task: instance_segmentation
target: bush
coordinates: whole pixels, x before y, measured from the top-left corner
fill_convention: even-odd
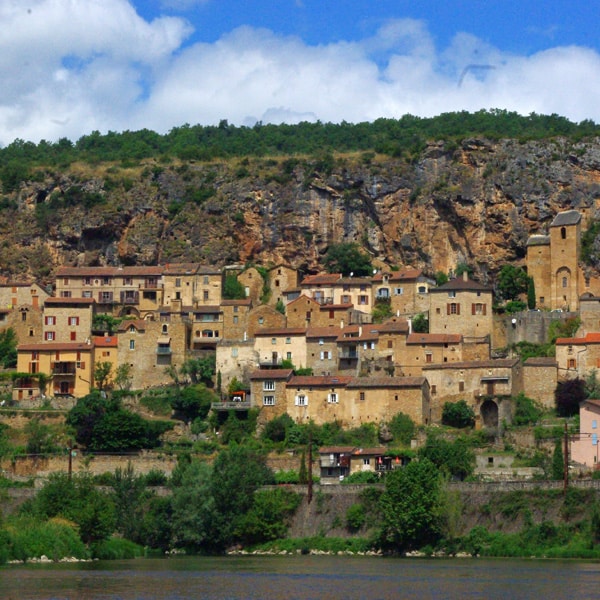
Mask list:
[[[515,408],[513,418],[513,424],[518,426],[534,424],[540,419],[543,413],[543,410],[539,404],[521,392],[518,396],[514,397],[513,401]]]
[[[127,539],[111,537],[98,543],[93,546],[92,551],[93,557],[102,560],[112,560],[131,559],[140,557],[144,555],[144,551],[142,547],[135,543]]]
[[[350,485],[351,484],[370,484],[379,483],[380,481],[379,475],[377,473],[370,471],[359,471],[348,476],[343,479],[342,484]]]
[[[582,379],[577,378],[573,379],[558,382],[555,392],[555,399],[557,415],[561,417],[568,417],[573,416],[579,413],[579,404],[586,398],[585,383]]]
[[[457,402],[445,402],[443,406],[442,419],[442,423],[451,427],[460,428],[473,427],[475,423],[475,414],[472,408],[467,404],[465,400],[461,400]]]
[[[416,427],[411,417],[401,412],[393,416],[389,424],[389,430],[393,437],[394,442],[407,446],[411,445],[411,441],[414,436]]]
[[[346,527],[350,532],[354,533],[361,529],[364,525],[366,520],[365,507],[361,504],[353,504],[347,509],[346,514]]]

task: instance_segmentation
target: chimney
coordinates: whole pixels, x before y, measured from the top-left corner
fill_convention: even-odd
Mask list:
[[[344,327],[344,322],[343,318],[340,322],[340,329],[343,329]]]
[[[465,270],[463,273],[463,281],[467,282],[469,279],[468,272]]]
[[[408,328],[408,334],[411,335],[412,333],[412,320],[409,316],[409,318],[407,318]]]

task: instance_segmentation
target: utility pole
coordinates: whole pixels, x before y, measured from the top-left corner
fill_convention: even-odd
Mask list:
[[[308,488],[307,495],[307,501],[309,505],[312,501],[313,491],[312,464],[312,426],[309,430],[309,436],[308,459],[308,480],[307,484]]]
[[[564,467],[563,471],[564,479],[564,493],[566,493],[568,486],[568,471],[569,457],[568,434],[568,427],[567,422],[565,419],[564,428],[564,448],[563,452],[564,458]]]

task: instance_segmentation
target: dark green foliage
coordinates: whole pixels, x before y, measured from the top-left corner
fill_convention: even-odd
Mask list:
[[[472,278],[474,271],[473,267],[465,263],[458,263],[455,269],[454,276],[457,278],[462,277],[463,274],[466,273],[468,274],[469,278]]]
[[[223,299],[245,299],[246,295],[244,287],[239,281],[235,275],[227,275],[224,282],[223,289]]]
[[[511,300],[506,303],[505,308],[506,313],[511,314],[524,311],[527,307],[527,304],[525,302],[518,300]]]
[[[380,499],[382,522],[380,540],[381,546],[401,551],[417,548],[433,543],[438,539],[441,529],[441,478],[438,470],[431,461],[425,459],[409,463],[405,468],[392,471],[386,475],[385,490]]]
[[[253,503],[249,511],[242,515],[237,524],[235,534],[235,538],[247,544],[255,544],[285,538],[291,518],[300,504],[301,496],[294,492],[284,489],[267,490],[254,492]]]
[[[552,479],[557,480],[562,480],[564,475],[564,458],[561,439],[557,439],[555,443],[555,447],[553,453],[551,470],[552,472]]]
[[[213,391],[208,389],[205,385],[200,383],[183,388],[171,398],[171,406],[178,416],[187,421],[192,421],[198,418],[202,420],[206,418],[213,402],[218,402],[219,398]]]
[[[527,298],[527,309],[535,309],[536,305],[536,296],[535,285],[533,277],[528,277]]]
[[[411,441],[414,436],[416,428],[415,424],[409,416],[401,412],[399,412],[392,418],[388,425],[389,430],[393,437],[394,444],[401,444],[405,446],[410,446]]]
[[[529,282],[529,278],[524,270],[511,264],[506,264],[501,269],[498,275],[497,284],[497,289],[501,298],[507,301],[520,299],[518,298],[527,292]]]
[[[415,333],[429,333],[429,321],[424,313],[418,313],[412,321],[412,328]]]
[[[557,415],[561,417],[569,417],[579,414],[579,406],[582,401],[586,399],[585,383],[583,379],[576,378],[557,382],[555,393],[555,400]]]
[[[582,233],[581,240],[581,258],[586,265],[597,266],[600,260],[597,248],[596,240],[600,232],[600,221],[592,221],[585,232]]]
[[[94,314],[92,321],[92,329],[96,331],[101,331],[106,332],[109,334],[113,334],[123,319],[118,318],[108,314]]]
[[[527,425],[531,425],[537,423],[543,414],[542,408],[533,400],[521,392],[520,394],[513,398],[514,408],[513,418],[512,420],[513,424],[518,426]]]
[[[380,483],[380,479],[379,474],[371,471],[358,471],[344,478],[342,482],[343,485],[364,484],[369,484]]]
[[[555,343],[558,338],[567,338],[574,337],[581,324],[581,319],[578,317],[570,317],[564,320],[555,320],[550,323],[548,330],[549,343]]]
[[[352,505],[347,509],[346,514],[346,527],[350,532],[354,533],[361,529],[364,525],[366,520],[365,508],[363,504],[358,503]]]
[[[449,281],[449,278],[447,274],[441,271],[437,271],[434,276],[436,283],[438,287],[443,285]]]
[[[80,536],[84,543],[89,544],[105,539],[113,532],[116,520],[115,508],[109,496],[97,489],[92,477],[84,474],[74,476],[70,479],[65,473],[51,474],[47,483],[24,510],[40,518],[45,519],[60,516],[72,521],[78,525]]]
[[[56,449],[53,432],[51,427],[43,422],[38,418],[31,418],[24,427],[24,432],[27,436],[26,452],[29,454],[35,454],[39,455],[54,452]]]
[[[93,551],[94,557],[100,560],[120,560],[137,558],[144,556],[144,549],[139,545],[127,539],[117,538],[111,538],[94,545]]]
[[[0,179],[2,183],[2,188],[5,193],[16,191],[19,187],[20,184],[28,179],[30,175],[28,164],[24,161],[18,160],[8,160],[0,170]]]
[[[442,417],[442,423],[451,427],[460,428],[473,427],[475,423],[475,414],[472,408],[467,404],[465,400],[461,400],[456,402],[445,402],[443,406]]]
[[[514,345],[513,349],[520,358],[523,363],[529,358],[536,357],[547,357],[555,355],[555,348],[553,344],[535,344],[530,342],[522,341]]]
[[[261,433],[261,438],[265,440],[269,440],[276,443],[283,442],[286,440],[288,432],[294,424],[293,419],[286,413],[285,413],[267,422],[264,427]]]
[[[306,451],[304,449],[302,450],[300,468],[298,478],[298,483],[303,484],[308,483],[309,475],[307,466]]]
[[[215,373],[216,367],[216,357],[213,353],[203,358],[192,358],[185,360],[180,369],[181,375],[188,377],[192,384],[203,383],[212,387],[212,379]]]
[[[255,434],[258,414],[257,409],[250,409],[247,413],[234,411],[229,411],[226,419],[219,429],[220,435],[220,439],[223,444],[240,443],[250,438]]]
[[[280,313],[284,315],[285,315],[285,306],[284,302],[280,299],[278,299],[276,304],[275,309]]]
[[[372,275],[372,266],[370,257],[362,251],[357,243],[340,243],[330,245],[326,253],[323,261],[326,268],[330,273],[340,273],[345,276],[350,276],[351,272],[355,277],[364,277]]]
[[[382,300],[378,299],[375,303],[372,313],[372,319],[373,323],[381,323],[394,314],[391,308],[391,304],[388,299]]]
[[[0,332],[0,368],[15,368],[17,364],[17,337],[15,331],[10,327]]]
[[[457,479],[463,480],[472,474],[475,464],[475,456],[464,439],[460,438],[452,442],[448,441],[437,435],[429,435],[425,445],[419,450],[419,456],[427,459],[433,463],[441,472],[450,477]]]
[[[100,392],[94,392],[78,400],[77,404],[68,413],[66,423],[75,429],[77,443],[84,446],[90,450],[115,451],[131,450],[156,447],[160,443],[159,436],[172,427],[171,423],[158,421],[147,421],[138,415],[123,408],[119,400],[113,398],[103,398]]]

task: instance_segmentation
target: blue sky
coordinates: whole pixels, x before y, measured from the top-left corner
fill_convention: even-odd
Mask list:
[[[576,121],[588,118],[600,123],[600,0],[521,0],[348,0],[0,0],[0,71],[4,79],[0,91],[0,146],[19,138],[35,141],[79,137],[96,129],[102,132],[150,128],[162,133],[184,123],[214,124],[223,119],[240,126],[257,122],[342,121],[356,122],[412,114],[426,117],[450,111],[502,108],[523,113],[557,113]]]

